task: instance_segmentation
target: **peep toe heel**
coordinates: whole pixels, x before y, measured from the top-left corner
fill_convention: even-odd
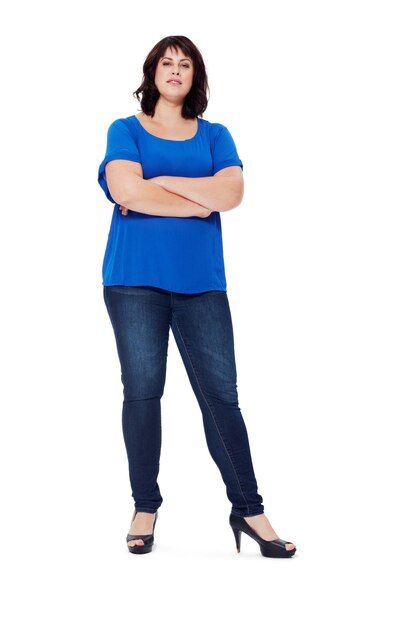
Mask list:
[[[153,526],[153,530],[152,534],[142,535],[137,535],[127,534],[126,540],[128,549],[131,553],[138,554],[150,553],[154,544],[154,530],[158,515],[158,511],[156,511]],[[142,539],[143,545],[134,544],[133,546],[129,546],[127,542],[138,539]],[[132,520],[132,523],[135,517],[137,512],[135,510]]]
[[[286,549],[285,545],[293,542],[286,541],[280,538],[268,541],[260,537],[251,527],[243,517],[237,516],[231,513],[229,520],[235,538],[237,551],[240,554],[241,539],[242,531],[255,540],[259,545],[262,556],[276,558],[285,558],[292,557],[296,551],[295,547],[289,550]]]

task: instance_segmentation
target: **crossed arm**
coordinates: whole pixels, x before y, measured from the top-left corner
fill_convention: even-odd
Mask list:
[[[216,211],[222,212],[230,210],[238,206],[242,201],[244,190],[244,186],[242,170],[240,166],[231,166],[222,169],[213,176],[196,178],[188,177],[166,176],[160,176],[148,179],[148,181],[160,187],[171,194],[178,196],[206,208],[209,212]],[[133,194],[128,201],[120,206],[123,215],[127,215],[129,209],[135,211],[135,202],[139,197],[135,198],[135,194]]]
[[[171,176],[161,176],[150,179],[155,183],[159,185],[168,191],[184,197],[197,203],[213,211],[226,211],[236,207],[241,203],[243,196],[243,176],[240,166],[231,166],[219,171],[213,176],[196,178]]]

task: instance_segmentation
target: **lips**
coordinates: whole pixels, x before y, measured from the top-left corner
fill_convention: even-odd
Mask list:
[[[182,84],[181,81],[179,81],[175,79],[172,79],[167,81],[169,83],[178,84]]]

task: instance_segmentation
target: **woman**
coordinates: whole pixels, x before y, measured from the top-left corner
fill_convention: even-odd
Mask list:
[[[98,180],[108,199],[115,205],[103,263],[103,287],[104,299],[114,332],[121,368],[123,391],[122,429],[128,458],[130,480],[135,506],[127,541],[129,551],[138,554],[151,552],[154,541],[154,530],[159,508],[163,501],[157,481],[161,444],[161,399],[164,390],[169,332],[171,328],[201,410],[208,448],[221,473],[232,508],[229,520],[239,553],[242,531],[257,541],[264,556],[289,557],[295,553],[296,546],[279,538],[264,513],[263,500],[257,489],[246,427],[238,403],[232,323],[227,294],[223,255],[220,213],[240,205],[243,194],[243,166],[228,128],[218,123],[210,123],[201,117],[207,106],[207,77],[202,56],[192,41],[183,35],[162,38],[145,59],[143,82],[134,94],[141,104],[142,113],[115,120],[108,129],[106,154],[99,168]]]

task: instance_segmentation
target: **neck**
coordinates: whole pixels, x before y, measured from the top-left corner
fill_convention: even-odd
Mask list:
[[[184,119],[181,114],[182,108],[182,103],[174,102],[170,102],[166,100],[160,96],[156,104],[154,113],[153,120],[162,124],[168,125],[172,124],[173,125]]]

